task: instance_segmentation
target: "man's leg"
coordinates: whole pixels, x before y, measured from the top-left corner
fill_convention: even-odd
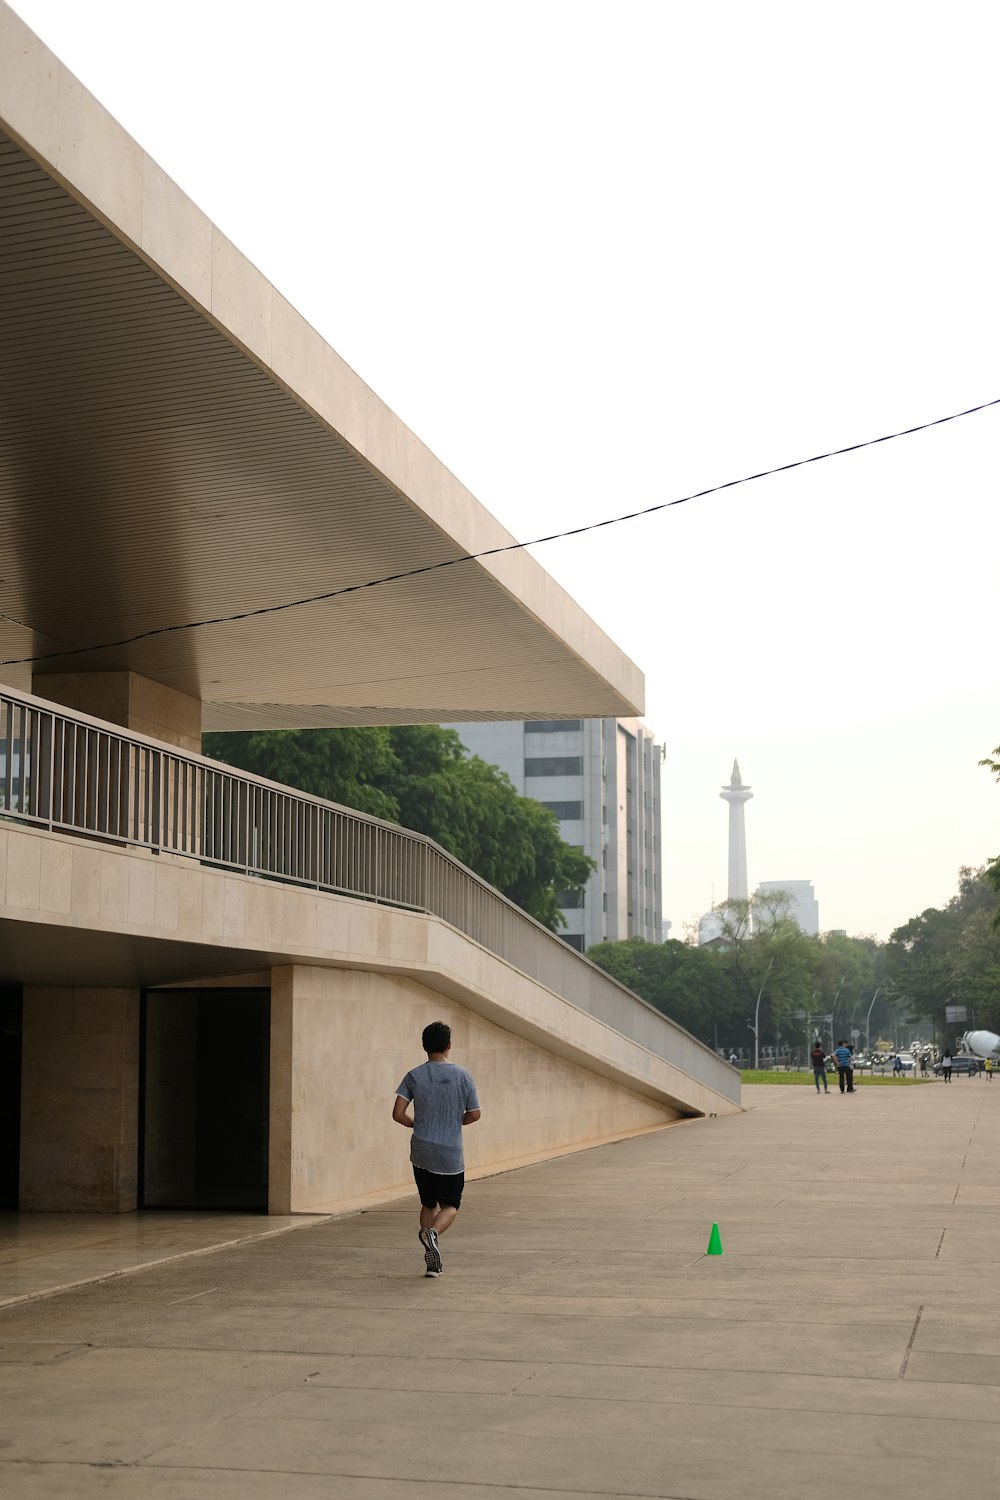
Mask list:
[[[847,1092],[854,1092],[853,1068],[849,1067],[845,1070],[847,1081]]]
[[[439,1246],[439,1239],[455,1221],[461,1201],[464,1188],[464,1173],[449,1175],[428,1174],[423,1174],[424,1180],[421,1192],[421,1206],[419,1239],[425,1250],[425,1261],[428,1276],[439,1276],[443,1269]]]
[[[841,1093],[844,1093],[846,1088],[846,1071],[843,1067],[838,1067],[838,1077],[839,1089]]]
[[[441,1273],[441,1258],[438,1249],[434,1227],[439,1211],[439,1206],[435,1175],[424,1169],[414,1166],[413,1173],[421,1203],[418,1238],[424,1250],[426,1273],[427,1277],[438,1277]]]
[[[818,1095],[820,1091],[820,1071],[814,1068],[814,1079],[816,1091]]]
[[[433,1222],[429,1225],[439,1237],[453,1224],[459,1210],[450,1204],[437,1209]]]

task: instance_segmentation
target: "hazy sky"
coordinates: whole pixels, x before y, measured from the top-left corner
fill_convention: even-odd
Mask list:
[[[1000,397],[996,163],[1000,11],[991,3],[686,4],[534,0],[494,4],[319,0],[172,0],[169,6],[115,0],[14,0],[14,8],[375,389],[509,528],[522,538],[598,519]],[[717,795],[736,755],[756,795],[746,810],[750,880],[812,879],[823,926],[881,934],[954,892],[958,867],[1000,853],[1000,789],[975,762],[1000,741],[996,631],[1000,407],[933,431],[538,550],[536,555],[647,673],[647,721],[664,744],[664,909],[675,931],[725,894],[727,810]]]

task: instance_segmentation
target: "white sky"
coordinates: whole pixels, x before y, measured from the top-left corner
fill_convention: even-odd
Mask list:
[[[1000,13],[993,3],[646,3],[555,0],[425,4],[392,0],[172,0],[169,6],[110,0],[13,0],[15,9],[376,390],[503,522],[522,538],[611,515],[1000,397],[996,163]],[[736,755],[756,797],[747,810],[750,880],[812,879],[823,925],[879,935],[954,892],[958,867],[1000,853],[1000,789],[975,762],[1000,741],[996,610],[1000,407],[937,430],[536,551],[536,555],[647,673],[647,721],[666,745],[664,909],[675,930],[725,895],[727,811],[717,795]]]

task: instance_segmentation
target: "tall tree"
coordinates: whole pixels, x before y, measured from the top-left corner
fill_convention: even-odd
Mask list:
[[[204,755],[276,782],[390,821],[400,820],[397,800],[381,785],[392,769],[394,754],[388,727],[363,727],[332,730],[292,730],[249,732],[216,732],[203,735],[202,746]]]
[[[602,942],[589,948],[586,957],[704,1042],[725,1048],[742,1045],[745,1034],[745,1020],[739,995],[717,949],[698,947],[671,940],[657,945],[636,937],[627,940]]]
[[[562,894],[581,892],[596,866],[588,856],[562,840],[555,815],[533,800],[519,795],[506,774],[466,752],[456,731],[433,725],[380,728],[213,734],[204,736],[204,754],[276,781],[388,820],[430,837],[552,931],[566,924],[560,909]]]
[[[906,1013],[906,1017],[927,1016],[933,1020],[939,1036],[954,1042],[967,1023],[947,1023],[945,1007],[954,1003],[968,1007],[968,1024],[1000,1030],[1000,932],[993,919],[996,901],[989,869],[961,868],[958,891],[943,908],[929,908],[894,930],[885,949],[888,993]]]

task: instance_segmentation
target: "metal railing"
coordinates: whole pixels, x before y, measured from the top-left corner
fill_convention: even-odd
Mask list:
[[[52,830],[188,856],[209,865],[435,915],[533,979],[728,1098],[739,1098],[739,1075],[707,1047],[583,957],[425,836],[56,706],[26,694],[0,689],[0,816]]]

